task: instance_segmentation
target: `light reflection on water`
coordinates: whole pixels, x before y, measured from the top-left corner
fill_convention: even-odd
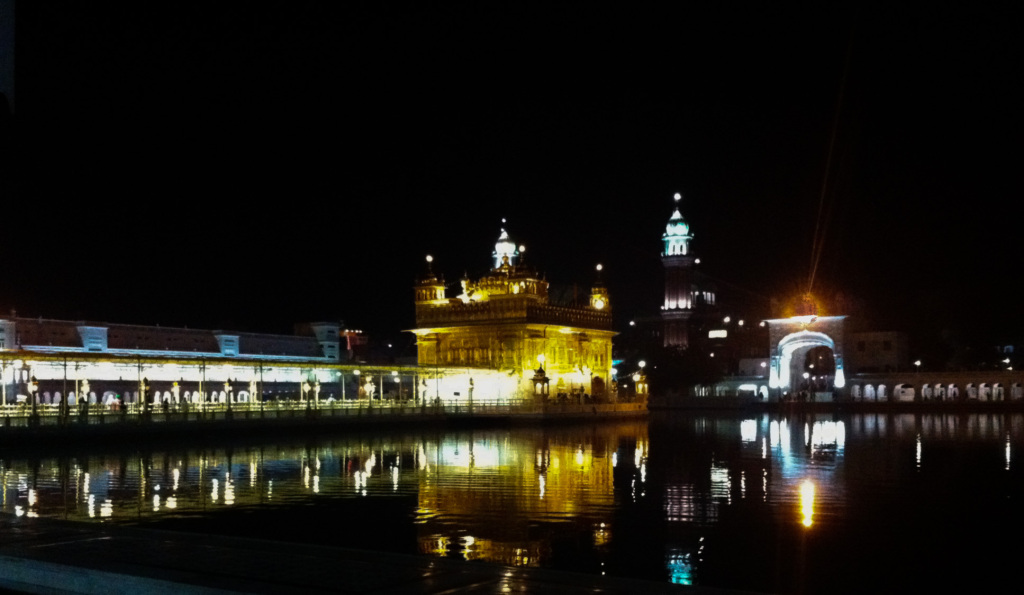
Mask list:
[[[973,501],[972,516],[1006,514],[1003,508],[981,505],[1024,498],[1020,471],[1011,463],[1024,438],[1022,415],[867,415],[847,416],[654,416],[651,422],[538,429],[488,430],[323,438],[307,441],[201,449],[92,453],[34,459],[13,456],[0,460],[1,510],[9,514],[259,535],[274,538],[638,577],[677,583],[776,591],[853,591],[888,575],[876,558],[906,556],[916,531],[930,536],[925,552],[962,549],[964,538],[976,537],[961,515],[930,517],[921,510],[958,510],[965,500]],[[909,553],[902,576],[924,572],[932,561]],[[938,521],[958,528],[936,538],[928,531]],[[816,562],[827,550],[830,571],[815,575]]]

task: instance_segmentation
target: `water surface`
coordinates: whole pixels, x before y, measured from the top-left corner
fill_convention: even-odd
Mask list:
[[[1021,526],[1024,483],[1018,460],[1024,437],[1024,415],[904,415],[868,414],[845,416],[654,415],[650,421],[557,427],[388,433],[352,433],[305,438],[283,437],[263,442],[83,451],[33,456],[11,451],[0,460],[1,510],[9,514],[147,526],[551,568],[689,584],[779,592],[834,592],[962,587],[977,590],[1011,579],[1024,550],[1016,533]]]

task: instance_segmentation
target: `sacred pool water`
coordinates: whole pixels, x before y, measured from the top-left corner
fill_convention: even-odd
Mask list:
[[[659,581],[771,592],[846,592],[963,587],[978,591],[1013,580],[1024,550],[1019,533],[1024,517],[1024,475],[1021,464],[1024,418],[1021,414],[879,414],[845,415],[653,415],[649,421],[530,428],[357,433],[185,446],[151,445],[120,449],[1,453],[2,513],[254,537],[641,578]]]

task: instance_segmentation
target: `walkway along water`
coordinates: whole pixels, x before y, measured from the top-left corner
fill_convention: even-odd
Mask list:
[[[149,409],[132,404],[119,408],[96,406],[81,410],[73,410],[62,416],[57,408],[37,408],[35,413],[25,405],[3,406],[1,412],[0,445],[24,445],[28,442],[85,439],[186,435],[190,434],[262,431],[270,429],[313,429],[339,426],[481,424],[501,424],[642,417],[648,414],[646,403],[561,404],[524,402],[502,403],[475,402],[471,405],[418,405],[413,402],[336,401],[332,402],[270,402],[261,403],[207,404]]]

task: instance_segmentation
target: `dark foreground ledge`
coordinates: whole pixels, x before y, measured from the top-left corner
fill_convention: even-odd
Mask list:
[[[210,536],[101,524],[91,524],[0,515],[0,529],[5,537],[0,544],[0,589],[42,593],[217,593],[236,592],[259,593],[477,593],[514,592],[570,594],[575,593],[678,593],[707,594],[731,592],[665,583],[442,559],[251,539]]]

